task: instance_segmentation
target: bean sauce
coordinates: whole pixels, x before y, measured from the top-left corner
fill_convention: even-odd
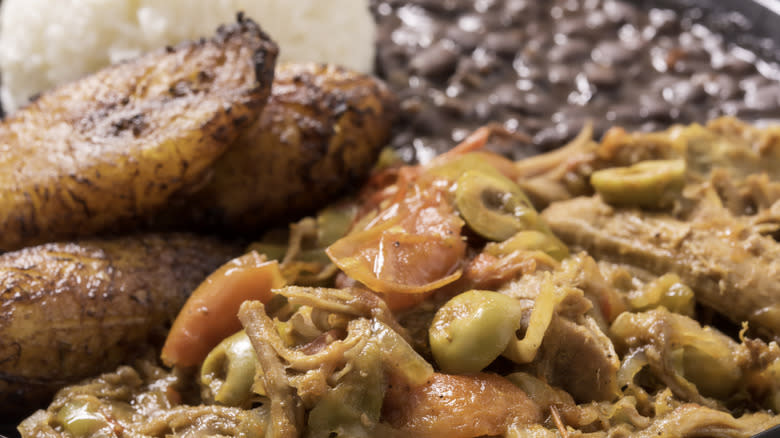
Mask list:
[[[614,124],[633,130],[657,130],[674,123],[703,122],[716,116],[731,115],[750,120],[780,120],[780,71],[776,59],[763,59],[753,51],[734,43],[700,21],[701,10],[691,8],[678,11],[615,0],[372,0],[372,8],[378,25],[377,70],[402,99],[402,119],[393,142],[407,161],[423,160],[451,147],[476,127],[493,122],[501,123],[507,132],[520,134],[491,145],[498,151],[517,159],[562,145],[578,133],[586,121],[592,121],[597,137]]]

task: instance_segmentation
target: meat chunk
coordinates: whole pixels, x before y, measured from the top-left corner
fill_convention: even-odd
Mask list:
[[[687,222],[663,214],[632,209],[615,209],[607,205],[597,197],[587,198],[583,197],[551,204],[542,214],[553,231],[565,242],[585,249],[596,258],[637,265],[659,276],[672,271],[693,289],[699,302],[718,311],[738,323],[745,321],[775,337],[780,336],[780,245],[770,237],[753,232],[723,210],[716,216],[707,215]]]
[[[632,433],[630,436],[642,438],[692,437],[701,436],[735,438],[746,438],[780,424],[780,417],[764,412],[748,414],[736,418],[725,412],[693,404],[685,404],[664,415],[657,417],[650,426],[641,431]]]
[[[579,324],[565,318],[554,318],[545,334],[545,338],[535,359],[525,369],[552,385],[565,389],[578,402],[598,401],[603,400],[611,401],[617,398],[620,394],[617,382],[617,373],[620,366],[620,361],[610,340],[592,319],[586,317],[585,321]],[[572,364],[576,364],[577,372],[571,372]]]
[[[541,378],[545,381],[568,392],[579,402],[614,400],[620,395],[617,378],[620,361],[611,340],[605,335],[611,321],[623,307],[617,292],[608,285],[594,260],[586,255],[578,254],[568,258],[549,274],[556,288],[567,291],[566,296],[557,306],[534,359],[530,363],[521,365],[523,370]],[[503,293],[528,302],[536,299],[540,292],[546,273],[539,272],[529,275],[524,275],[501,289]],[[576,362],[579,370],[575,373],[571,373],[571,365]]]

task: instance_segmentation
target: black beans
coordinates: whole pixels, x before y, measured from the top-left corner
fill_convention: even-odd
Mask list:
[[[523,39],[523,32],[519,29],[511,29],[507,30],[498,31],[487,34],[483,47],[498,54],[512,56],[522,47]]]
[[[546,150],[553,149],[563,144],[567,138],[565,134],[568,133],[558,128],[558,125],[554,125],[543,129],[536,134],[533,138],[534,143],[542,148],[542,150]]]
[[[609,65],[617,65],[624,64],[632,60],[635,56],[635,51],[628,47],[617,40],[608,40],[600,43],[593,49],[592,54],[593,60],[600,64]]]
[[[640,109],[637,105],[630,103],[622,103],[615,105],[607,111],[606,116],[607,120],[623,125],[628,124],[633,125],[641,121],[642,119],[640,115]]]
[[[429,157],[432,148],[441,152],[481,125],[494,122],[503,124],[508,130],[528,133],[538,150],[559,146],[576,135],[587,119],[591,121],[598,136],[615,123],[629,129],[657,129],[675,123],[701,122],[723,114],[756,119],[780,119],[780,84],[765,76],[770,69],[753,52],[729,42],[697,21],[701,12],[691,9],[681,13],[668,9],[638,7],[648,2],[620,0],[372,0],[378,27],[377,70],[401,97],[403,115],[393,146],[409,148],[402,156]],[[529,153],[527,145],[518,149],[516,157]],[[512,150],[501,145],[501,152]]]
[[[662,90],[662,96],[666,101],[675,106],[679,106],[687,104],[700,102],[705,95],[706,94],[702,85],[689,80],[680,80]]]
[[[753,67],[752,63],[740,57],[733,52],[716,52],[712,54],[711,64],[713,68],[717,70],[726,72],[726,73],[739,75],[749,73]]]
[[[587,36],[590,32],[590,27],[586,16],[579,16],[571,18],[566,18],[558,21],[556,32],[560,34],[568,36],[569,38],[573,38]]]
[[[454,70],[456,64],[459,58],[459,52],[456,50],[455,45],[452,41],[445,39],[437,42],[413,56],[410,62],[411,70],[428,77],[446,74]]]
[[[568,39],[562,44],[558,44],[551,48],[548,54],[548,59],[555,63],[571,63],[572,61],[581,60],[586,57],[587,57],[590,51],[590,45],[587,41],[580,39]]]
[[[641,12],[634,6],[626,2],[614,0],[608,0],[604,2],[603,9],[611,21],[621,23],[636,23],[638,20]]]
[[[549,113],[555,109],[554,103],[544,94],[533,91],[519,93],[522,97],[519,99],[514,101],[509,107],[517,111],[522,115],[530,115],[541,116]]]
[[[768,111],[780,107],[780,86],[776,83],[774,84],[762,86],[757,88],[753,91],[746,93],[745,102],[748,108],[759,111],[759,112]]]
[[[573,84],[578,72],[578,69],[572,66],[558,64],[549,66],[547,78],[550,84],[559,85],[563,84],[564,85]]]
[[[693,76],[691,80],[700,83],[707,94],[718,100],[727,100],[736,97],[739,92],[737,84],[729,75],[710,73],[700,73]]]
[[[677,108],[671,107],[664,101],[662,99],[643,96],[639,99],[638,117],[634,122],[646,120],[649,120],[661,122],[671,122],[679,114],[679,110]]]
[[[583,65],[583,67],[586,77],[590,82],[598,87],[603,87],[608,88],[617,85],[620,79],[617,69],[609,66],[600,65],[592,62],[588,62]]]
[[[463,30],[462,28],[456,26],[452,26],[446,29],[446,37],[460,46],[462,52],[467,52],[473,50],[482,40],[484,36],[484,32],[476,32]]]
[[[656,34],[667,34],[675,32],[679,30],[679,23],[677,19],[677,15],[674,11],[666,9],[660,9],[652,8],[648,13],[649,26],[653,27]]]

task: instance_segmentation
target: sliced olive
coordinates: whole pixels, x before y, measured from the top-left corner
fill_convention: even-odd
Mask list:
[[[691,288],[684,284],[677,274],[669,273],[659,277],[646,285],[642,290],[637,293],[632,293],[629,297],[629,302],[634,309],[642,311],[651,309],[659,306],[663,306],[673,312],[693,317],[695,306],[695,294]]]
[[[288,244],[280,244],[261,242],[256,242],[249,245],[246,251],[255,251],[266,256],[268,260],[276,260],[281,261],[283,260],[288,248]]]
[[[400,376],[412,385],[421,385],[428,381],[434,372],[432,365],[418,353],[415,350],[399,333],[382,323],[375,323],[373,329],[376,336],[376,342],[382,353],[386,365],[396,376]]]
[[[261,370],[255,351],[246,333],[242,330],[227,338],[211,351],[204,361],[201,370],[201,383],[211,391],[215,401],[221,404],[231,406],[244,406],[251,398],[253,393],[264,394],[264,390],[255,383],[256,374]]]
[[[476,171],[491,174],[500,175],[499,171],[491,163],[485,154],[478,152],[472,152],[454,158],[442,164],[434,165],[427,171],[433,175],[451,181],[455,181],[467,171]]]
[[[661,208],[668,207],[679,195],[685,182],[686,165],[684,159],[674,160],[653,160],[643,161],[628,167],[619,167],[604,169],[592,173],[590,180],[592,185],[605,202],[613,205],[626,206],[635,206],[651,208]]]
[[[374,166],[375,171],[384,169],[400,164],[404,163],[402,156],[396,148],[390,146],[386,146],[381,150],[376,162]]]
[[[646,361],[650,371],[657,376],[671,377],[684,384],[683,379],[693,384],[702,396],[723,399],[733,395],[743,380],[743,369],[735,352],[739,347],[736,341],[716,329],[706,326],[701,326],[698,321],[686,316],[674,313],[662,306],[652,310],[636,313],[624,312],[617,317],[610,327],[610,337],[625,343],[632,349],[642,348],[644,344],[650,344],[663,355],[662,361],[652,360]],[[659,331],[662,326],[663,334]]]
[[[352,202],[328,207],[319,212],[316,219],[317,225],[317,246],[320,248],[325,248],[342,237],[348,232],[351,225],[357,214],[357,205]]]
[[[457,208],[471,229],[480,235],[490,240],[501,241],[506,240],[522,230],[534,229],[546,231],[546,226],[528,199],[518,185],[501,174],[471,170],[464,173],[457,181],[455,200]]]
[[[78,395],[65,403],[59,410],[56,416],[56,420],[62,427],[67,432],[76,437],[83,437],[90,436],[101,429],[110,425],[106,417],[99,412],[100,403],[95,397],[86,395]]]
[[[314,438],[346,437],[365,438],[376,436],[371,430],[380,421],[383,400],[385,393],[385,385],[381,350],[375,342],[368,342],[361,352],[350,362],[349,370],[333,388],[329,389],[309,412],[308,420],[309,432],[306,436]]]
[[[663,305],[674,312],[693,317],[695,310],[695,293],[690,287],[683,283],[678,281],[670,285],[666,290],[660,302],[661,305]]]
[[[449,373],[467,373],[480,371],[496,359],[506,348],[521,323],[523,308],[517,300],[496,292],[476,290],[471,290],[455,296],[439,309],[435,315],[429,330],[429,340],[432,352],[436,362],[443,371]]]
[[[685,378],[692,382],[703,395],[723,399],[732,394],[741,377],[741,371],[730,354],[722,355],[717,355],[715,349],[701,348],[695,345],[684,345],[682,349],[682,367]]]
[[[490,243],[485,246],[485,252],[495,256],[500,256],[509,254],[515,251],[542,251],[557,260],[560,261],[569,255],[569,251],[566,245],[551,233],[547,233],[535,230],[525,230],[517,233],[505,241],[497,243]]]

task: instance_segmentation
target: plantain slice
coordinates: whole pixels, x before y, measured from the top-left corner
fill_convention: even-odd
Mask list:
[[[269,95],[278,48],[254,22],[239,15],[237,23],[219,28],[215,37],[153,52],[126,63],[118,64],[44,94],[0,124],[0,250],[10,250],[33,244],[93,234],[122,223],[139,222],[166,203],[171,194],[188,190],[200,184],[210,166],[238,136],[240,130],[258,118]]]
[[[203,228],[252,232],[258,227],[272,223],[281,223],[324,206],[347,188],[358,186],[369,172],[381,149],[386,143],[398,111],[397,100],[381,80],[337,66],[310,63],[306,64],[283,64],[277,67],[270,98],[261,116],[215,164],[212,180],[197,192],[177,198],[159,222]]]
[[[26,414],[48,402],[55,390],[69,383],[110,370],[145,352],[152,345],[159,346],[170,324],[191,292],[212,271],[241,252],[241,248],[206,237],[176,233],[170,235],[148,234],[131,236],[109,240],[91,240],[74,243],[50,243],[0,255],[0,411],[1,415]]]

